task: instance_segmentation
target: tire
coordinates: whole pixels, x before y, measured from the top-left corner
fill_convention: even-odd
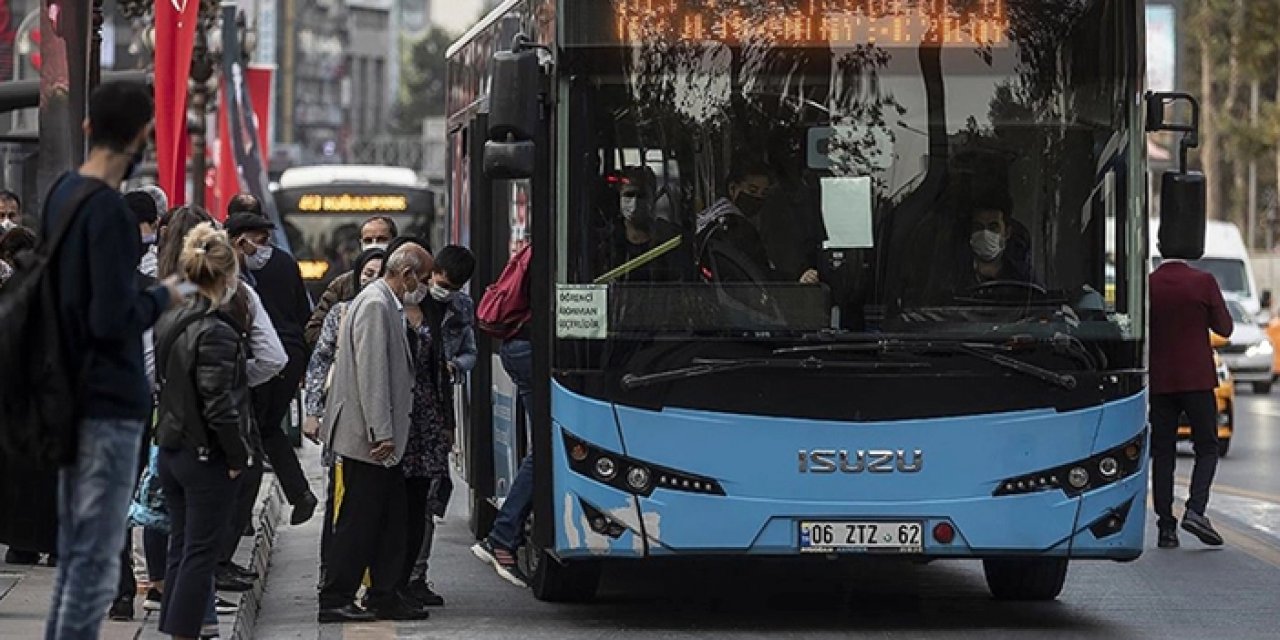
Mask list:
[[[475,539],[480,540],[487,536],[491,530],[498,511],[487,499],[482,497],[473,489],[468,490],[470,506],[469,515],[469,526]]]
[[[1255,394],[1260,394],[1265,395],[1271,393],[1272,382],[1252,382],[1252,388]]]
[[[537,556],[530,574],[530,588],[537,599],[544,602],[573,603],[589,602],[595,598],[599,583],[602,568],[599,560],[581,560],[562,563],[545,551],[531,549],[531,555]]]
[[[1218,443],[1218,457],[1222,458],[1227,456],[1230,448],[1231,438],[1219,438]]]
[[[1068,565],[1068,560],[1064,558],[990,558],[983,560],[984,571],[989,590],[996,599],[1014,601],[1047,601],[1056,599],[1064,586]]]

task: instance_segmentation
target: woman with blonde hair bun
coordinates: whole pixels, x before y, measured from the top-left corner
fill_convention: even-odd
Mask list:
[[[251,422],[246,414],[248,387],[243,331],[222,309],[238,290],[238,263],[226,233],[202,222],[184,237],[177,271],[197,289],[184,306],[164,314],[156,326],[156,370],[160,392],[156,442],[159,447],[159,475],[170,517],[170,540],[159,626],[161,632],[177,638],[215,637],[218,630],[201,626],[213,592],[213,577],[223,532],[232,513],[239,475],[254,463],[249,442]]]

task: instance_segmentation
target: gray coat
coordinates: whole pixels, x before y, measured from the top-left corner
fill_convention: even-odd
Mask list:
[[[374,443],[390,439],[395,443],[395,454],[385,465],[398,464],[405,451],[410,427],[410,416],[413,402],[412,389],[415,377],[405,320],[399,302],[383,279],[369,284],[352,302],[340,326],[337,342],[337,356],[333,365],[332,384],[327,398],[325,441],[334,454],[371,464],[379,464],[369,455]]]

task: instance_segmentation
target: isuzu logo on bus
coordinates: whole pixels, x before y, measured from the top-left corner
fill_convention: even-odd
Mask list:
[[[923,464],[923,451],[915,448],[908,454],[907,450],[837,450],[823,449],[821,450],[798,450],[799,473],[890,473],[894,472],[913,473],[921,471]]]

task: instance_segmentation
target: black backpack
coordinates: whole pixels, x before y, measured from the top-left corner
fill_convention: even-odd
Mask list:
[[[0,447],[6,454],[24,459],[38,466],[60,465],[74,461],[77,446],[76,433],[79,405],[78,396],[82,375],[73,369],[60,333],[58,296],[53,266],[68,230],[81,213],[82,204],[100,190],[110,188],[105,182],[87,178],[68,198],[65,212],[51,236],[44,238],[34,250],[22,252],[15,259],[14,274],[0,292],[0,379],[4,379],[6,388],[0,396]]]

